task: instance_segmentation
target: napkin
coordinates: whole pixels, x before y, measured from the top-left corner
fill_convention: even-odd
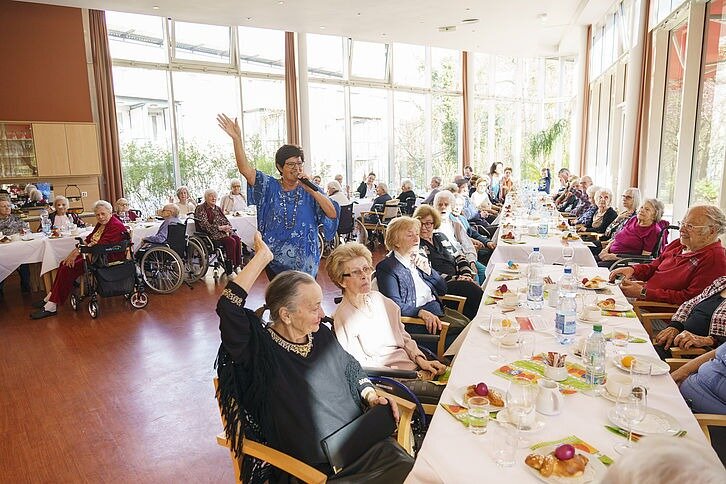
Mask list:
[[[521,277],[517,275],[503,274],[499,274],[493,279],[496,281],[508,281],[517,280]]]
[[[606,465],[610,465],[614,462],[613,459],[606,455],[601,453],[598,449],[579,438],[576,436],[572,435],[559,440],[546,442],[542,442],[535,444],[529,448],[533,451],[543,447],[564,444],[569,444],[581,451],[597,456],[602,463]]]
[[[619,311],[603,310],[602,309],[601,314],[605,316],[623,317],[630,318],[635,318],[636,316],[635,312],[633,310],[623,311]]]
[[[484,302],[485,305],[489,305],[496,304],[497,300],[497,299],[490,297],[492,296],[487,296]]]
[[[645,343],[648,341],[644,339],[632,336],[630,336],[628,340],[629,343]],[[614,333],[609,333],[605,335],[606,341],[610,341],[612,338],[612,334]]]
[[[468,409],[459,405],[453,404],[439,403],[444,409],[458,421],[462,423],[467,428],[469,424],[468,419]],[[495,419],[497,412],[490,412],[490,419]]]

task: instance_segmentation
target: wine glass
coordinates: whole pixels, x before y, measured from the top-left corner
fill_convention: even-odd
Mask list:
[[[564,261],[565,266],[570,266],[574,258],[574,247],[569,245],[564,245],[562,248],[562,257]]]
[[[628,329],[619,329],[614,329],[611,337],[611,341],[614,347],[615,347],[616,355],[620,356],[625,355],[630,336]]]
[[[629,451],[632,447],[633,426],[644,420],[647,414],[647,396],[645,391],[639,387],[634,387],[632,392],[628,393],[616,403],[615,412],[619,418],[627,423],[628,429],[628,439],[627,443],[619,443],[613,447],[619,454],[623,454]]]
[[[652,369],[652,365],[649,361],[642,359],[636,357],[631,363],[630,369],[630,373],[634,386],[643,388],[647,391],[649,387],[649,381]]]
[[[490,335],[495,341],[497,345],[497,351],[496,355],[489,355],[490,360],[498,362],[502,361],[501,350],[501,341],[505,334],[506,330],[502,324],[502,317],[492,317],[491,319],[489,331]]]
[[[524,378],[517,378],[511,382],[506,395],[506,409],[510,422],[516,425],[517,431],[517,444],[520,440],[520,434],[523,421],[534,412],[537,389],[533,382]]]

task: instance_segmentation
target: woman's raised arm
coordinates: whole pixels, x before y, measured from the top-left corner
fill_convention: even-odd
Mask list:
[[[248,264],[244,266],[233,282],[242,287],[248,293],[259,275],[273,259],[273,254],[263,240],[259,231],[255,234],[254,247],[255,254]]]
[[[245,154],[242,139],[242,133],[237,118],[233,120],[222,113],[217,116],[217,121],[219,126],[223,130],[232,138],[237,166],[240,172],[245,178],[249,186],[254,186],[256,176],[255,169],[249,163]]]

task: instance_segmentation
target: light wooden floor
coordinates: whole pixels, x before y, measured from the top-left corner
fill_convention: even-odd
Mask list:
[[[101,300],[101,316],[93,321],[84,307],[75,314],[66,302],[55,317],[34,321],[29,319],[30,305],[39,295],[21,295],[16,277],[6,282],[4,299],[0,300],[0,436],[0,483],[38,482],[234,482],[228,451],[216,445],[215,436],[222,428],[212,386],[213,364],[220,341],[215,306],[225,282],[215,284],[210,273],[206,279],[197,283],[192,291],[184,285],[173,295],[151,295],[148,308],[135,311],[120,297]],[[318,280],[324,290],[326,312],[331,313],[334,307],[333,298],[340,294],[321,267]],[[250,308],[261,305],[267,279],[262,275],[255,285],[248,300]]]

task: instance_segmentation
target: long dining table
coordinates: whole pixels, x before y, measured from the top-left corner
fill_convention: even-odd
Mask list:
[[[513,467],[499,467],[495,462],[495,451],[505,444],[505,425],[491,419],[485,435],[475,435],[441,406],[437,408],[407,483],[449,483],[480,482],[495,475],[498,482],[538,482],[537,478],[523,461],[531,451],[527,446],[535,443],[556,441],[573,435],[593,446],[601,453],[616,461],[619,457],[613,446],[626,440],[604,428],[611,423],[608,416],[615,404],[604,396],[594,396],[578,391],[564,396],[562,412],[556,416],[537,415],[545,424],[539,432],[522,434],[527,442],[517,448]],[[441,398],[441,403],[453,404],[459,401],[465,387],[481,382],[506,392],[510,380],[500,375],[506,374],[511,376],[512,372],[494,374],[506,364],[509,369],[516,368],[515,361],[520,360],[518,348],[502,348],[503,362],[492,361],[488,356],[498,351],[492,339],[482,326],[492,316],[502,315],[500,304],[485,296],[477,314],[468,327],[453,364],[450,378]],[[679,430],[686,430],[686,439],[692,439],[711,450],[697,422],[669,374],[649,376],[648,408],[662,411],[671,416]],[[551,351],[564,352],[572,363],[582,362],[574,354],[574,345],[563,346],[554,338],[554,309],[546,304],[542,310],[531,310],[522,305],[506,317],[538,318],[535,333],[535,354]],[[619,313],[615,316],[602,316],[603,332],[607,335],[614,328],[628,328],[631,338],[641,338],[643,342],[630,342],[626,349],[628,354],[658,357],[645,331],[637,318]],[[525,298],[520,289],[526,285],[524,277],[504,282],[495,280],[503,275],[506,264],[497,264],[485,287],[485,293],[489,294],[505,282],[510,290],[519,291],[521,301]],[[620,303],[626,301],[619,287],[607,284],[602,295],[582,289],[583,298],[592,302],[597,298],[611,297]],[[562,266],[548,265],[544,269],[551,278],[558,281],[563,272]],[[608,271],[603,268],[583,268],[580,272],[591,278],[596,275],[606,277]],[[609,343],[607,376],[625,372],[615,367]],[[586,337],[592,330],[591,324],[577,323],[577,338]],[[521,264],[520,273],[526,272],[526,265]]]

